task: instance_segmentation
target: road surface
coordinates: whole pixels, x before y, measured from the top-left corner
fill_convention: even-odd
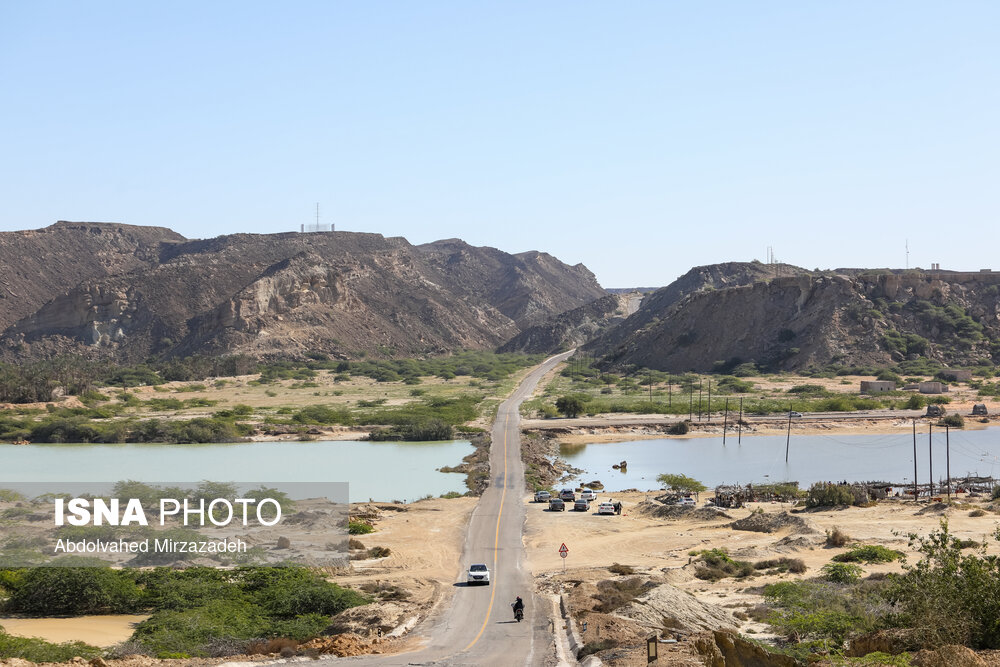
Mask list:
[[[424,622],[423,633],[429,639],[422,650],[390,656],[362,656],[350,658],[325,658],[309,664],[379,665],[518,666],[555,665],[554,635],[549,614],[550,603],[533,595],[533,579],[526,565],[522,534],[525,518],[523,465],[520,455],[519,406],[534,390],[542,376],[570,355],[572,351],[548,359],[525,378],[509,398],[499,406],[493,427],[490,459],[491,483],[480,499],[470,520],[460,568],[455,577],[455,593],[450,606],[437,612]],[[465,585],[467,567],[473,563],[487,563],[493,583],[489,586],[469,587]],[[521,623],[514,621],[510,605],[518,594],[526,601],[525,618]]]

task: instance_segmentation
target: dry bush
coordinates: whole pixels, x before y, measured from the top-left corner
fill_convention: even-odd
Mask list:
[[[969,512],[969,517],[981,517],[987,515],[986,511],[980,508],[978,508]]]
[[[632,567],[627,565],[623,565],[616,562],[611,566],[607,568],[611,573],[619,575],[630,575],[635,574],[635,569]]]
[[[601,613],[610,613],[619,608],[624,606],[646,592],[653,585],[649,582],[643,582],[639,576],[619,581],[605,580],[597,584],[598,592],[596,596],[599,601],[594,610]]]
[[[826,541],[825,543],[827,547],[842,547],[846,545],[850,542],[851,538],[838,527],[834,527],[831,531],[827,531],[826,536]]]

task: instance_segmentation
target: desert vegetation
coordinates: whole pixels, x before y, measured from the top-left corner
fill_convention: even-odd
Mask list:
[[[132,613],[150,613],[150,617],[138,625],[129,643],[129,651],[165,658],[226,655],[245,652],[252,642],[280,638],[302,641],[316,637],[329,625],[331,617],[346,609],[369,602],[367,595],[330,583],[317,573],[303,567],[242,567],[227,571],[201,567],[179,570],[164,567],[145,570],[88,567],[46,568],[0,570],[0,593],[3,612],[33,616]],[[101,650],[81,644],[58,645],[38,640],[23,640],[0,633],[0,657],[20,657],[35,661],[67,660],[76,655],[95,658]]]

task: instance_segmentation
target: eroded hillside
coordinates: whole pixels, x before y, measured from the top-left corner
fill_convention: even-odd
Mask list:
[[[73,225],[61,223],[45,230],[0,234],[0,253],[14,254],[32,238],[46,260],[30,265],[47,276],[36,285],[6,278],[10,289],[35,295],[9,308],[0,346],[6,359],[46,357],[67,352],[134,362],[154,356],[244,353],[261,357],[299,356],[315,351],[342,357],[371,352],[380,356],[438,353],[461,348],[493,348],[519,333],[521,326],[586,303],[604,294],[591,273],[581,265],[570,267],[543,253],[512,255],[490,248],[474,248],[457,241],[415,247],[403,239],[348,232],[261,235],[243,234],[189,241],[167,230],[96,223]]]

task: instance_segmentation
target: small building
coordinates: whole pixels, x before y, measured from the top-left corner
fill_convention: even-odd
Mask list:
[[[894,391],[896,386],[894,381],[861,381],[860,386],[860,393],[869,395],[884,392]]]
[[[972,380],[972,370],[952,369],[944,369],[937,374],[945,380],[952,382],[968,382]]]
[[[927,381],[925,382],[920,382],[918,387],[921,394],[940,394],[948,391],[948,387],[947,384],[937,381]]]
[[[974,404],[972,411],[972,416],[984,416],[988,415],[988,411],[985,404]]]

